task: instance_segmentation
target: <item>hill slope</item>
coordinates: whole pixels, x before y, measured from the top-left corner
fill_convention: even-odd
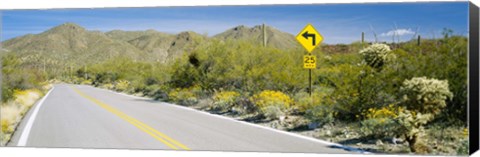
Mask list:
[[[263,30],[261,25],[258,25],[251,28],[243,25],[235,27],[214,36],[216,38],[222,40],[252,40],[259,43],[263,43]],[[282,49],[294,48],[294,47],[298,46],[297,42],[295,41],[295,37],[291,34],[278,30],[270,26],[266,26],[267,42],[267,46],[270,46]]]
[[[172,35],[164,33],[157,32],[155,33],[149,33],[142,35],[137,38],[127,41],[132,45],[139,49],[148,53],[150,57],[155,58],[156,61],[166,62],[166,61],[177,57],[182,55],[185,51],[189,51],[202,42],[207,40],[208,38],[194,32],[182,32],[176,35]]]
[[[48,62],[53,66],[59,66],[66,65],[79,66],[87,64],[97,63],[109,59],[119,56],[128,56],[136,60],[144,59],[146,53],[129,44],[117,41],[110,38],[101,32],[89,31],[78,25],[71,23],[65,23],[39,34],[33,35],[31,34],[15,38],[4,42],[3,46],[11,52],[15,52],[17,56],[19,56],[28,62],[36,63],[43,62]]]
[[[64,69],[70,67],[79,67],[86,65],[98,63],[118,57],[126,57],[135,60],[139,60],[165,62],[173,59],[193,49],[204,42],[213,38],[220,40],[231,40],[235,41],[244,40],[261,43],[263,42],[263,33],[262,26],[256,26],[251,28],[244,26],[238,26],[216,35],[213,37],[207,37],[191,31],[187,31],[176,34],[171,34],[160,32],[154,30],[138,31],[129,31],[115,30],[103,33],[98,31],[89,31],[79,25],[72,23],[65,23],[38,34],[30,34],[8,40],[3,43],[3,48],[7,50],[1,53],[14,53],[21,58],[26,63],[38,68],[43,67],[50,69]],[[267,45],[283,49],[298,47],[293,35],[278,30],[270,26],[266,26],[267,38]]]

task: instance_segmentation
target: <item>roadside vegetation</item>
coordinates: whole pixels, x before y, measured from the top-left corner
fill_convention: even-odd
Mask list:
[[[228,41],[211,40],[204,43],[177,59],[167,63],[134,61],[124,56],[91,66],[85,72],[84,68],[77,69],[75,77],[68,81],[80,84],[87,84],[170,102],[269,126],[276,128],[308,135],[376,152],[390,153],[447,154],[467,154],[467,143],[466,120],[467,94],[467,41],[466,37],[454,36],[446,30],[442,39],[423,40],[419,46],[413,41],[393,44],[370,44],[354,43],[344,46],[348,53],[338,53],[320,49],[313,52],[318,58],[317,69],[313,70],[313,94],[311,98],[308,93],[308,73],[302,66],[302,57],[305,53],[301,48],[283,49],[265,47],[250,41]]]
[[[17,101],[19,97],[18,91],[30,91],[36,89],[41,93],[46,89],[41,87],[46,80],[57,79],[71,83],[89,85],[169,102],[235,118],[242,120],[363,149],[378,153],[400,153],[466,155],[468,151],[467,112],[467,38],[453,35],[446,30],[442,39],[423,39],[420,45],[413,41],[391,44],[369,44],[356,42],[348,45],[329,45],[313,51],[317,58],[317,68],[312,71],[313,80],[312,97],[308,92],[308,71],[303,68],[302,58],[306,51],[300,48],[280,49],[269,46],[264,46],[249,40],[227,40],[223,41],[216,39],[207,40],[183,53],[183,56],[164,62],[136,60],[128,56],[115,57],[95,64],[67,69],[56,75],[41,72],[40,68],[26,68],[9,73],[10,59],[3,63],[2,100],[2,115],[6,104]],[[10,127],[6,125],[5,130],[9,131]],[[30,73],[29,69],[38,69]],[[3,121],[2,117],[2,131],[4,131]]]
[[[20,121],[33,104],[43,96],[44,92],[50,88],[46,82],[44,75],[37,70],[31,69],[22,63],[21,59],[12,54],[8,55],[2,55],[2,103],[0,107],[0,123],[1,127],[0,146],[4,146],[10,139]]]

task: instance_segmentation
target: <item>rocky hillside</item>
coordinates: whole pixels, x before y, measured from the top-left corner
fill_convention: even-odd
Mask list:
[[[134,60],[148,60],[152,61],[165,62],[182,55],[183,53],[188,52],[203,42],[213,39],[220,40],[246,40],[261,43],[263,42],[263,30],[261,25],[250,28],[245,26],[238,26],[216,35],[212,37],[208,37],[191,31],[187,31],[176,34],[171,34],[155,31],[157,30],[135,31],[129,31],[115,30],[103,33],[99,31],[90,31],[74,23],[65,23],[38,34],[30,34],[7,40],[2,43],[3,48],[2,53],[7,53],[12,52],[23,59],[24,61],[38,67],[43,66],[58,68],[65,68],[65,65],[77,67],[85,65],[97,63],[117,57],[121,56],[130,58]],[[283,49],[292,48],[298,46],[293,35],[278,30],[270,26],[266,26],[267,38],[267,45]]]
[[[33,62],[40,61],[50,60],[65,64],[82,65],[88,63],[93,63],[98,62],[118,56],[130,56],[134,59],[145,59],[145,55],[146,53],[129,44],[115,40],[98,31],[88,31],[84,28],[76,24],[70,23],[65,23],[39,34],[30,34],[5,41],[2,46],[10,52],[15,52],[19,56],[25,59]]]
[[[258,25],[251,28],[243,25],[241,25],[230,29],[222,33],[216,35],[213,37],[223,40],[247,40],[254,41],[259,43],[263,43],[263,32],[262,25]],[[267,46],[270,46],[282,49],[294,48],[299,45],[295,40],[294,35],[281,31],[270,26],[266,26],[267,42]]]

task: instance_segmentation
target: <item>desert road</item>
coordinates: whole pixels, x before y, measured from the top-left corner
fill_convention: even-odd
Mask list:
[[[208,151],[242,151],[271,152],[307,152],[330,153],[356,153],[339,148],[333,148],[331,143],[271,129],[235,120],[180,106],[138,97],[130,96],[84,85],[57,84],[46,96],[32,107],[20,123],[8,146],[47,147],[63,148],[67,147],[82,148],[107,148],[130,149],[156,149]]]

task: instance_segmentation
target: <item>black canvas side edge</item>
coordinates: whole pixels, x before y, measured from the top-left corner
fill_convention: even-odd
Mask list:
[[[469,83],[468,81],[469,87],[469,134],[470,132],[469,141],[469,153],[470,155],[478,151],[479,147],[479,133],[480,135],[479,126],[479,91],[479,31],[479,8],[474,4],[470,1],[469,8]]]

